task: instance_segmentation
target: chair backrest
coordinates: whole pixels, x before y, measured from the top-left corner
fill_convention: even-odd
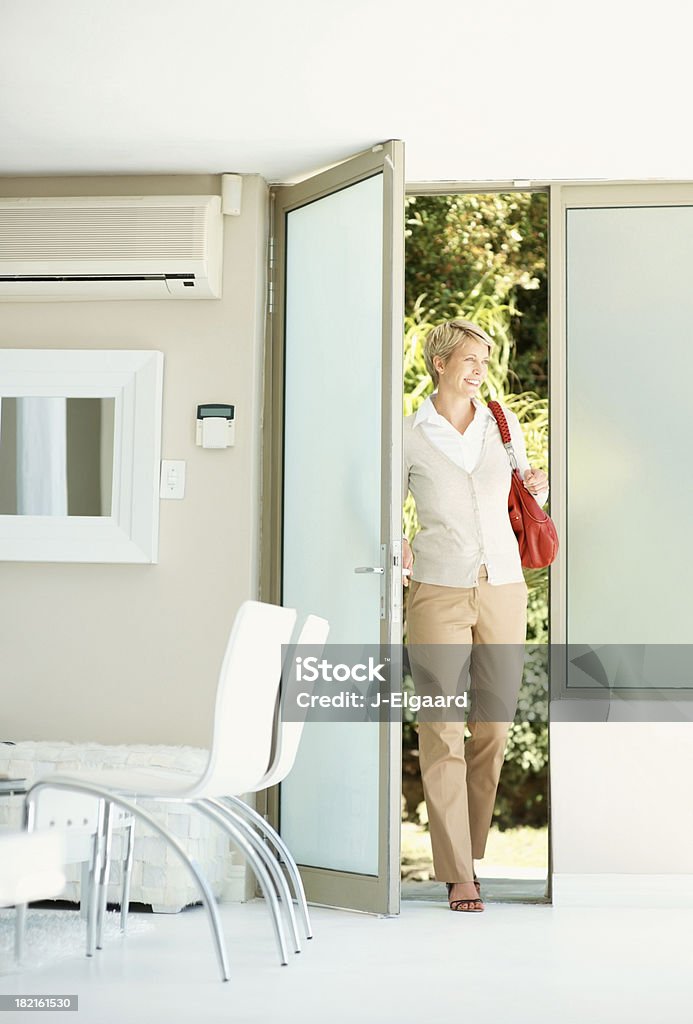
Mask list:
[[[296,610],[254,601],[246,601],[241,605],[233,624],[223,660],[217,690],[213,738],[208,765],[203,778],[196,787],[196,796],[238,795],[254,790],[259,779],[264,775],[271,756],[272,727],[283,662],[288,649],[296,619]]]
[[[62,894],[66,884],[66,878],[63,868],[65,861],[65,842],[63,833],[43,830],[31,833],[23,832],[0,833],[0,907],[6,907],[54,897]]]
[[[295,721],[286,721],[282,720],[280,707],[277,728],[277,741],[272,765],[262,780],[259,788],[264,789],[283,781],[289,773],[294,765],[300,742],[305,720]],[[329,632],[329,622],[325,619],[311,614],[307,616],[297,642],[298,647],[309,647],[311,656],[321,657]]]

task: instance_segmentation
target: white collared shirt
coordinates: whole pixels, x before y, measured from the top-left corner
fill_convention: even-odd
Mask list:
[[[410,488],[416,503],[420,529],[413,541],[414,565],[411,579],[424,583],[465,588],[478,586],[478,572],[481,564],[486,564],[489,585],[524,582],[517,540],[511,528],[507,507],[511,468],[495,419],[487,406],[475,398],[471,399],[475,408],[474,417],[463,435],[437,411],[428,397],[416,413],[403,418],[403,501]],[[516,415],[504,405],[519,471],[523,477],[529,466],[522,428]],[[548,487],[536,496],[540,505],[548,496]]]
[[[447,419],[437,412],[431,398],[438,394],[436,390],[433,395],[426,398],[417,411],[414,420],[414,426],[420,425],[429,439],[439,450],[460,467],[471,473],[477,465],[481,454],[485,433],[491,420],[496,430],[495,419],[488,407],[475,396],[470,397],[476,413],[463,435]],[[524,478],[525,472],[530,468],[523,437],[520,442],[513,445],[520,474]],[[548,500],[549,490],[548,486],[534,497],[540,506]]]

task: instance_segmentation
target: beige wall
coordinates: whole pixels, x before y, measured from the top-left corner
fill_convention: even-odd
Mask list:
[[[0,739],[53,739],[115,743],[142,742],[208,746],[218,669],[232,618],[243,599],[258,596],[261,379],[264,325],[265,255],[268,211],[267,186],[257,175],[244,178],[242,216],[225,218],[223,299],[219,301],[172,301],[45,303],[0,303],[0,348],[156,348],[164,353],[162,458],[187,460],[186,496],[183,501],[161,501],[159,562],[156,566],[120,565],[5,563],[0,567]],[[219,194],[219,176],[0,179],[0,196],[170,194]],[[210,401],[236,404],[236,446],[224,451],[203,450],[194,444],[195,405]]]

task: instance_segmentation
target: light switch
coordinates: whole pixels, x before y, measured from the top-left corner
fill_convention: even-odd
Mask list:
[[[185,491],[185,481],[186,461],[162,460],[161,465],[160,498],[165,499],[183,499]]]

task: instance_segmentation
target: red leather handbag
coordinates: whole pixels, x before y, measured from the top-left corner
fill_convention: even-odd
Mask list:
[[[497,422],[504,446],[508,453],[512,469],[511,484],[508,500],[509,515],[512,528],[517,537],[521,559],[521,563],[524,568],[542,568],[551,564],[555,559],[558,551],[559,543],[555,525],[548,514],[542,509],[524,485],[518,467],[511,441],[511,437],[506,418],[498,401],[491,401],[487,405]]]

